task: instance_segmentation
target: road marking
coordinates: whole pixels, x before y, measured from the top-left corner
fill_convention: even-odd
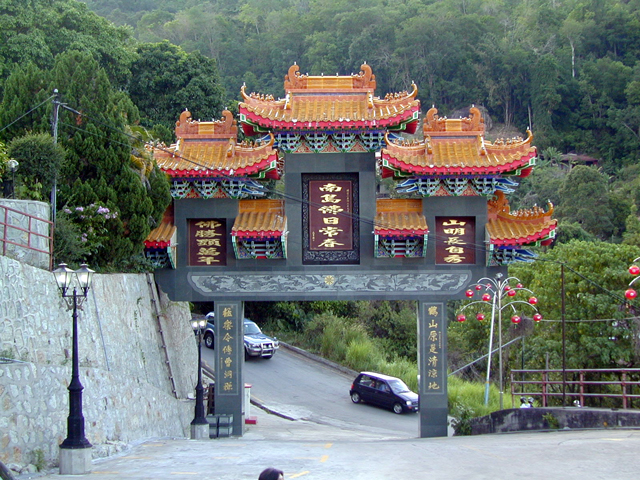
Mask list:
[[[317,460],[322,463],[326,462],[328,460],[329,456],[330,455],[324,455],[320,457],[293,457],[297,460]]]
[[[494,455],[489,452],[485,451],[484,450],[468,446],[463,446],[463,448],[466,448],[488,456],[488,457],[492,457],[498,459],[504,460],[506,458],[505,457]]]
[[[332,443],[327,443],[326,445],[325,443],[325,448],[327,448],[327,449],[332,447]]]
[[[307,475],[311,472],[309,471],[304,471],[299,473],[293,474],[287,474],[287,478],[296,478]]]

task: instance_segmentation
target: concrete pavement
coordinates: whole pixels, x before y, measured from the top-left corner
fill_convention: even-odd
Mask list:
[[[572,479],[637,479],[640,475],[640,430],[604,430],[562,431],[422,439],[404,437],[344,429],[300,420],[290,421],[252,406],[251,413],[258,418],[256,425],[247,425],[244,436],[208,440],[172,439],[155,439],[133,446],[123,454],[93,461],[91,473],[86,475],[62,476],[55,470],[42,474],[16,476],[20,480],[35,478],[46,480],[65,478],[100,480],[125,479],[160,479],[191,480],[195,478],[217,480],[257,479],[262,469],[271,466],[283,469],[286,479],[320,480],[337,479],[470,479],[553,478]]]

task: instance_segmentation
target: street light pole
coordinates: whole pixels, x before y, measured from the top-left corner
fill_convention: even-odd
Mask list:
[[[489,392],[492,345],[494,333],[494,327],[497,312],[498,334],[499,380],[499,393],[500,409],[503,409],[503,401],[504,389],[503,374],[502,311],[504,308],[511,307],[515,313],[515,304],[521,304],[526,305],[537,312],[537,307],[533,306],[537,303],[537,299],[533,296],[527,301],[517,300],[503,301],[503,296],[515,297],[518,291],[524,291],[534,294],[531,290],[523,287],[515,277],[510,277],[502,280],[503,276],[502,273],[497,273],[494,279],[485,277],[479,280],[475,286],[476,291],[484,288],[486,293],[482,296],[482,300],[469,303],[462,308],[462,312],[471,305],[486,304],[491,301],[492,306],[487,373],[485,385],[485,405],[488,405],[489,399]],[[466,294],[467,298],[471,298],[475,295],[473,290],[467,290]],[[520,317],[515,314],[511,321],[515,323],[520,323]],[[537,313],[534,316],[534,321],[538,322],[542,319],[541,315]],[[513,288],[509,285],[509,282],[518,281],[517,287]],[[466,317],[461,314],[458,317],[458,321],[465,321]],[[482,314],[482,318],[478,317],[479,320],[485,318]]]
[[[67,429],[68,433],[67,437],[60,446],[60,448],[76,449],[79,448],[89,448],[93,445],[85,438],[85,424],[82,409],[82,396],[83,388],[79,376],[78,329],[78,299],[77,290],[74,286],[72,296],[73,310],[72,317],[73,321],[72,354],[72,374],[71,381],[68,388],[70,409],[67,421]]]
[[[196,336],[198,353],[197,376],[197,383],[195,389],[196,394],[195,405],[194,418],[191,423],[191,439],[198,439],[209,438],[209,425],[206,419],[204,405],[204,388],[202,384],[201,351],[202,333],[206,325],[206,320],[192,321],[192,327]]]
[[[78,309],[82,309],[82,302],[86,299],[91,283],[93,271],[84,264],[76,271],[70,270],[64,262],[53,273],[62,296],[72,313],[73,326],[72,331],[72,377],[68,388],[69,394],[69,415],[67,421],[67,437],[60,445],[60,474],[84,474],[90,472],[91,456],[91,444],[85,436],[85,424],[82,409],[82,397],[83,387],[80,380],[79,371],[78,330]],[[69,292],[72,287],[72,293]]]

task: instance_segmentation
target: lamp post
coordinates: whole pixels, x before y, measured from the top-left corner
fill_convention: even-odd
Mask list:
[[[12,175],[11,182],[7,197],[10,198],[14,199],[15,197],[15,170],[16,172],[18,165],[19,167],[19,162],[14,159],[10,159],[7,161],[7,165]]]
[[[90,469],[91,457],[90,450],[92,446],[85,436],[85,425],[82,410],[82,394],[83,388],[79,377],[78,332],[78,309],[81,309],[91,284],[93,271],[86,264],[82,264],[80,268],[74,271],[68,268],[63,262],[53,273],[62,296],[72,313],[73,325],[72,344],[72,377],[68,388],[69,394],[69,414],[67,422],[67,437],[60,446],[60,474],[86,474]]]
[[[202,384],[201,353],[202,334],[206,325],[206,320],[203,319],[192,322],[192,327],[196,336],[198,352],[197,375],[197,384],[195,388],[196,393],[194,419],[191,423],[191,439],[198,439],[209,438],[209,425],[205,417],[204,400],[204,388]]]
[[[502,310],[509,307],[513,310],[512,323],[517,324],[522,320],[516,313],[515,304],[523,304],[533,308],[536,312],[533,318],[536,323],[542,320],[542,316],[538,313],[536,308],[537,300],[532,291],[522,286],[516,277],[510,277],[503,279],[503,274],[499,273],[493,278],[484,277],[475,284],[475,291],[485,290],[481,300],[472,302],[464,306],[461,311],[472,305],[492,303],[488,361],[485,385],[485,405],[488,404],[489,396],[490,374],[495,320],[497,315],[499,348],[499,381],[500,409],[503,409],[503,376],[502,333]],[[527,301],[514,299],[519,291],[526,291],[533,295]],[[475,294],[474,290],[469,289],[466,293],[467,298],[472,298]],[[465,321],[466,317],[462,313],[457,316],[457,321]],[[485,316],[478,312],[477,319],[483,321]],[[514,288],[509,285],[514,282],[518,283]]]

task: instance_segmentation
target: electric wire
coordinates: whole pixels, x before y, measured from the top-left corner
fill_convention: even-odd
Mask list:
[[[140,138],[82,112],[72,108],[65,104],[59,105],[77,115],[83,116],[92,121],[128,137],[138,142],[142,142]],[[280,197],[286,200],[294,201],[298,203],[312,207],[322,206],[322,204],[315,203],[300,197],[294,196],[272,189],[265,187],[266,192]],[[156,145],[152,142],[143,142],[151,148],[159,150],[172,155],[175,158],[181,159],[191,164],[206,169],[210,168],[197,161],[177,153],[167,148]],[[358,214],[350,213],[338,213],[339,216],[356,219],[366,225],[383,228],[391,226],[385,225],[372,219],[364,217]],[[475,243],[467,243],[465,246],[479,254],[486,254],[487,250],[486,246]],[[229,181],[237,180],[235,178],[221,173],[219,177]],[[430,233],[429,237],[436,239],[444,239],[449,238]],[[96,135],[95,133],[84,130],[77,127],[72,127],[86,132],[87,134]]]
[[[79,111],[63,103],[58,103],[61,107],[75,114],[86,118],[93,122],[98,123],[114,131],[131,139],[136,142],[141,142],[151,148],[159,150],[181,159],[195,166],[208,169],[209,167],[199,162],[176,153],[170,149],[156,145],[152,142],[145,142],[136,136],[85,113]],[[612,297],[628,305],[631,303],[628,300],[610,291],[601,285],[578,272],[567,264],[556,260],[536,258],[534,261],[540,261],[554,263],[562,265],[581,278],[602,290]],[[322,206],[300,197],[290,195],[273,189],[265,188],[266,192],[279,196],[284,199],[294,201],[301,204],[311,206]],[[104,139],[108,139],[113,143],[129,148],[132,146],[110,138],[61,121],[61,125]],[[359,214],[341,214],[347,217],[356,219],[366,225],[374,227],[387,227],[374,220],[360,216]],[[7,125],[0,129],[0,133],[52,99],[57,97],[54,94]],[[482,254],[486,254],[487,250],[486,246],[474,243],[470,243],[468,247]],[[232,181],[236,178],[221,174],[221,178]],[[567,322],[582,322],[587,320],[564,320]],[[431,233],[429,236],[437,239],[442,237]],[[612,321],[610,320],[592,320],[595,321]],[[546,319],[542,321],[552,321]]]
[[[14,120],[10,123],[0,129],[0,133],[2,132],[13,125],[20,120],[34,111],[39,108],[53,98],[55,98],[55,95],[53,95],[48,98],[19,117]]]

